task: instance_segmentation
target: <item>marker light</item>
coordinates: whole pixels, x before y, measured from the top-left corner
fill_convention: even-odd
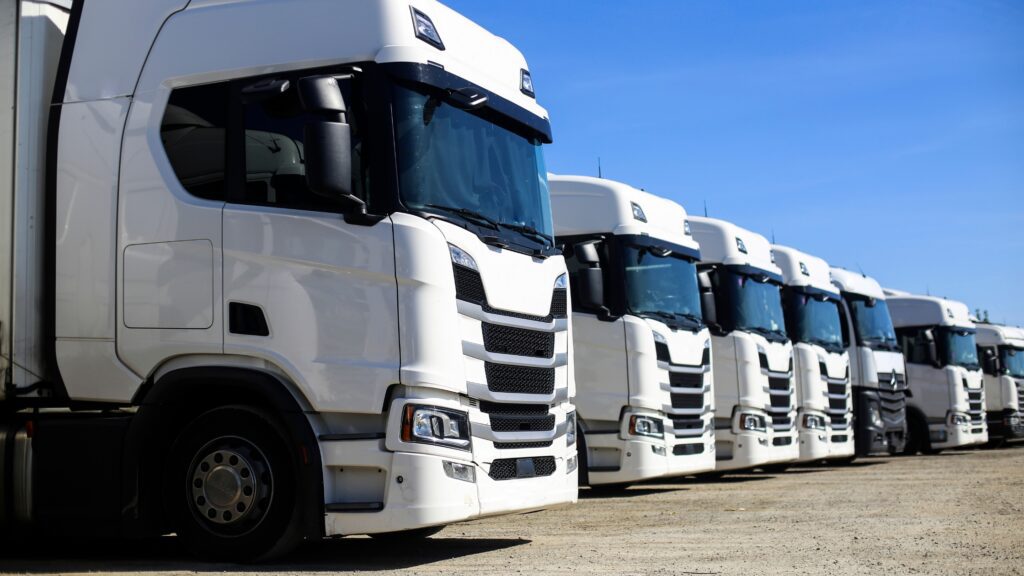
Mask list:
[[[442,462],[443,468],[447,476],[454,479],[472,483],[475,483],[475,470],[473,466],[462,463],[460,463],[444,460]]]
[[[684,220],[684,234],[688,236],[692,235],[690,223],[688,220]]]
[[[648,221],[646,216],[642,208],[636,202],[631,202],[632,213],[634,218],[635,219],[646,223]]]
[[[776,256],[774,250],[770,250],[769,252],[770,256],[770,260],[772,264],[775,264],[776,262]]]
[[[470,450],[469,422],[468,413],[431,406],[407,404],[404,409],[401,431],[401,439],[405,442],[415,442],[438,445],[463,450]]]
[[[535,97],[534,87],[531,74],[528,70],[521,69],[521,92],[534,99]]]
[[[452,261],[455,264],[478,271],[478,267],[475,259],[462,249],[450,244],[449,245],[450,253]]]
[[[566,289],[568,286],[568,281],[567,274],[563,273],[556,279],[554,285],[554,289]]]
[[[741,238],[737,237],[735,238],[738,251],[745,254],[748,253],[745,244]]]
[[[577,455],[574,455],[567,460],[566,473],[568,474],[574,472],[577,468],[578,464],[578,460]]]
[[[629,423],[629,434],[637,436],[642,436],[660,438],[664,438],[664,430],[662,421],[659,419],[641,415],[631,415]]]
[[[429,17],[415,8],[411,8],[413,21],[416,37],[428,43],[440,50],[446,50],[436,28]]]

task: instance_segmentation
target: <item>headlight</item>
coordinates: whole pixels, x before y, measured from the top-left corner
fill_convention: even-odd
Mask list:
[[[556,278],[554,285],[554,289],[567,289],[568,285],[568,278],[565,272]]]
[[[575,412],[568,412],[566,419],[567,430],[566,435],[567,445],[570,446],[574,445],[576,441],[577,421]]]
[[[961,413],[954,412],[950,412],[948,416],[948,424],[953,427],[960,426],[965,426],[970,423],[970,419],[968,415]]]
[[[871,423],[874,428],[884,428],[884,423],[881,416],[880,410],[878,405],[874,403],[871,403],[868,408],[869,418]]]
[[[661,419],[640,415],[631,415],[629,423],[629,434],[637,436],[642,436],[660,438],[664,438],[664,428]]]
[[[452,262],[467,268],[478,271],[478,266],[473,257],[459,247],[449,244],[449,248]]]
[[[739,424],[741,430],[764,432],[766,431],[766,421],[764,417],[756,414],[745,413],[740,415]]]
[[[567,460],[566,473],[568,474],[573,472],[577,469],[578,465],[578,459],[576,454]]]
[[[826,427],[825,420],[821,415],[805,414],[803,417],[803,428],[808,429],[825,430]]]
[[[468,414],[464,412],[431,406],[408,404],[404,409],[401,433],[401,439],[406,442],[415,442],[438,445],[463,450],[470,450],[471,445]]]

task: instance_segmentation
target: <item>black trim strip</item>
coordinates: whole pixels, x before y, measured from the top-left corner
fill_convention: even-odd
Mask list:
[[[613,237],[619,239],[626,244],[632,245],[644,248],[666,249],[672,251],[673,255],[679,254],[696,261],[700,261],[700,251],[664,240],[648,236],[636,235],[617,235]]]
[[[351,503],[334,503],[325,505],[325,510],[330,513],[351,512],[378,512],[384,509],[384,502],[353,502]]]

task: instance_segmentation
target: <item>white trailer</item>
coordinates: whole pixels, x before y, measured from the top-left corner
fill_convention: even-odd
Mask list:
[[[841,310],[844,324],[844,341],[849,351],[851,360],[851,378],[855,403],[854,415],[856,452],[858,456],[877,454],[898,454],[904,450],[907,430],[906,413],[907,386],[906,367],[882,288],[872,277],[833,267],[831,271],[833,281],[841,292],[843,299]]]
[[[826,459],[852,459],[855,454],[849,363],[840,315],[841,297],[831,278],[829,264],[822,259],[789,247],[772,245],[776,263],[782,271],[784,281],[783,300],[787,332],[793,344],[794,366],[796,378],[797,420],[801,461],[816,461]]]
[[[696,268],[700,248],[688,231],[687,214],[681,205],[614,181],[586,177],[553,175],[549,177],[557,240],[567,258],[572,294],[573,347],[577,395],[581,484],[621,486],[646,479],[711,471],[715,469],[712,378],[709,332],[702,319]]]
[[[1000,445],[1012,440],[1024,439],[1024,423],[1021,418],[1021,399],[1024,395],[1024,328],[984,322],[977,324],[976,338],[980,360],[982,365],[985,394],[985,404],[990,444]]]
[[[780,470],[800,457],[797,437],[792,345],[786,333],[781,295],[782,281],[781,270],[776,266],[769,242],[762,236],[722,220],[690,217],[692,234],[701,248],[701,262],[699,266],[703,313],[712,335],[716,421],[716,471],[756,468]]]
[[[910,454],[917,452],[936,453],[944,449],[984,444],[988,439],[983,381],[975,340],[976,327],[970,318],[967,306],[963,303],[933,296],[915,295],[886,290],[887,302],[906,361],[910,395],[907,408],[908,436],[904,452]]]
[[[194,2],[187,0],[1,0],[0,13],[0,407],[0,527],[141,536],[176,532],[196,554],[248,561],[282,554],[304,538],[417,530],[421,536],[449,523],[570,503],[577,499],[574,397],[565,262],[554,245],[542,145],[552,140],[546,111],[537,104],[527,64],[516,48],[434,0],[341,2],[325,0]]]

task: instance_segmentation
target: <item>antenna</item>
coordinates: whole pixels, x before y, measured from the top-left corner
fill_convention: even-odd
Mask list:
[[[860,266],[859,262],[855,262],[856,265],[858,269],[862,276],[866,277],[866,275],[863,271],[862,267]]]
[[[597,159],[598,173],[598,178],[602,178],[602,172],[601,159],[599,155]]]
[[[707,202],[705,198],[704,200],[704,217],[707,217],[708,215]]]
[[[776,244],[776,241],[774,229],[773,227],[771,230],[771,242],[772,244]]]

